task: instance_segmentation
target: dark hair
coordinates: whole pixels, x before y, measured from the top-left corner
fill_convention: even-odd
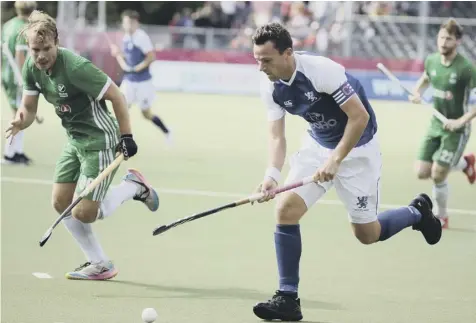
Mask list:
[[[138,12],[134,10],[128,10],[130,9],[126,10],[121,14],[121,18],[128,17],[137,21],[139,21],[140,16]]]
[[[274,22],[262,26],[256,29],[255,33],[252,37],[252,40],[255,45],[263,45],[270,40],[281,55],[286,49],[294,47],[290,33],[279,23]]]
[[[456,36],[454,37],[458,40],[462,38],[463,33],[463,29],[461,25],[453,18],[450,18],[444,23],[440,26],[440,30],[443,29],[444,29],[451,35]]]

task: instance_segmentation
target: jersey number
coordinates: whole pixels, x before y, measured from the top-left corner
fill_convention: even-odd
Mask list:
[[[451,164],[454,157],[454,152],[451,152],[447,150],[442,150],[441,153],[440,160],[445,163]]]

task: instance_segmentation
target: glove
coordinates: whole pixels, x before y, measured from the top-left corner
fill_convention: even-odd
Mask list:
[[[125,159],[127,159],[134,156],[137,152],[138,148],[133,138],[132,134],[125,134],[121,135],[120,140],[115,150],[123,153]]]

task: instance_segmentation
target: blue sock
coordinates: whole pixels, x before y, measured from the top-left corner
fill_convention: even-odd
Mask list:
[[[165,133],[167,134],[170,131],[167,128],[158,116],[153,116],[152,118],[152,122],[157,126]]]
[[[421,214],[416,208],[412,206],[402,207],[395,209],[388,210],[383,212],[378,215],[378,220],[381,226],[381,231],[379,241],[383,241],[389,238],[399,232],[405,228],[413,225],[421,220]]]
[[[299,265],[302,246],[301,244],[300,225],[277,225],[275,235],[275,244],[278,267],[279,275],[279,290],[284,292],[297,293],[299,280]]]

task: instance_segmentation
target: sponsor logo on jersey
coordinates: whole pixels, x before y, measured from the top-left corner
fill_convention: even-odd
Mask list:
[[[71,108],[70,106],[66,104],[61,104],[63,105],[59,105],[55,107],[57,111],[57,112],[62,113],[71,113]]]
[[[444,91],[436,89],[434,89],[433,96],[433,97],[442,99],[447,100],[452,100],[454,97],[452,92],[450,91]]]
[[[457,82],[457,74],[454,72],[450,74],[449,83],[452,84],[456,84]]]
[[[284,101],[285,108],[286,107],[292,107],[293,105],[292,101],[290,100],[286,100],[288,101]]]
[[[64,98],[68,97],[68,94],[64,91],[66,91],[66,88],[64,84],[58,84],[57,86],[58,92],[60,97]]]
[[[334,128],[338,123],[336,119],[330,119],[326,120],[324,114],[313,112],[309,112],[305,114],[305,120],[308,121],[312,129],[319,130],[324,130]]]

